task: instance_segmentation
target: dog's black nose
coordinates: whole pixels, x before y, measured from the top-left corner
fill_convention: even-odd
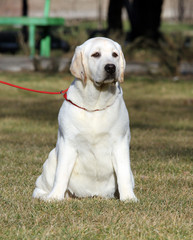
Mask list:
[[[111,74],[115,73],[116,69],[116,66],[113,64],[106,64],[104,68],[107,73]]]

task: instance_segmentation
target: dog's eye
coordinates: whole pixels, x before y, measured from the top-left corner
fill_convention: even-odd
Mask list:
[[[98,52],[96,52],[90,56],[97,58],[98,58],[102,55]]]
[[[118,57],[118,54],[115,52],[113,52],[112,55],[114,58]]]

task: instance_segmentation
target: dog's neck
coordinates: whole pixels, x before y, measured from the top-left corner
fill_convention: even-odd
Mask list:
[[[85,85],[81,80],[77,79],[75,79],[68,91],[68,99],[70,100],[75,104],[83,108],[87,109],[91,111],[95,109],[104,109],[109,106],[113,104],[118,96],[118,95],[122,93],[118,82],[114,84],[104,84],[100,87],[96,87],[93,82],[87,79],[87,81]]]

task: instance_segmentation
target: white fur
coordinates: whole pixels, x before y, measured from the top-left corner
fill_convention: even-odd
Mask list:
[[[76,49],[70,69],[75,78],[68,91],[67,98],[79,106],[87,109],[88,111],[79,108],[67,101],[64,101],[59,113],[58,119],[59,123],[58,137],[56,147],[50,153],[43,166],[43,171],[36,181],[36,187],[33,193],[33,198],[40,198],[46,200],[61,200],[68,196],[69,193],[78,197],[101,196],[107,198],[113,198],[118,187],[120,200],[138,201],[133,191],[134,185],[134,180],[130,165],[129,148],[130,134],[128,113],[123,99],[122,92],[119,82],[123,82],[123,77],[125,66],[125,62],[120,45],[112,40],[105,38],[94,38],[87,41]],[[106,64],[114,64],[116,68],[114,76],[109,76],[104,68]],[[92,56],[96,52],[100,53],[99,57]],[[111,55],[115,52],[117,56]],[[100,111],[92,111],[97,109]]]

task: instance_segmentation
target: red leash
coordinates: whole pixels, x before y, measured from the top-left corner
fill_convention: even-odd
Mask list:
[[[68,88],[65,90],[63,90],[59,92],[54,92],[42,91],[26,88],[19,86],[9,83],[2,81],[0,81],[0,83],[13,87],[24,90],[38,93],[49,94],[64,94],[63,96],[65,99],[67,101],[73,105],[83,110],[90,112],[100,111],[104,110],[108,107],[111,105],[109,105],[106,107],[102,109],[98,109],[90,110],[87,109],[77,105],[67,98],[67,94]]]
[[[26,88],[19,86],[9,83],[2,81],[0,81],[0,83],[13,87],[24,90],[34,92],[46,94],[62,94],[67,92],[68,90],[68,89],[60,91],[61,92],[55,92],[41,91],[32,89]]]

